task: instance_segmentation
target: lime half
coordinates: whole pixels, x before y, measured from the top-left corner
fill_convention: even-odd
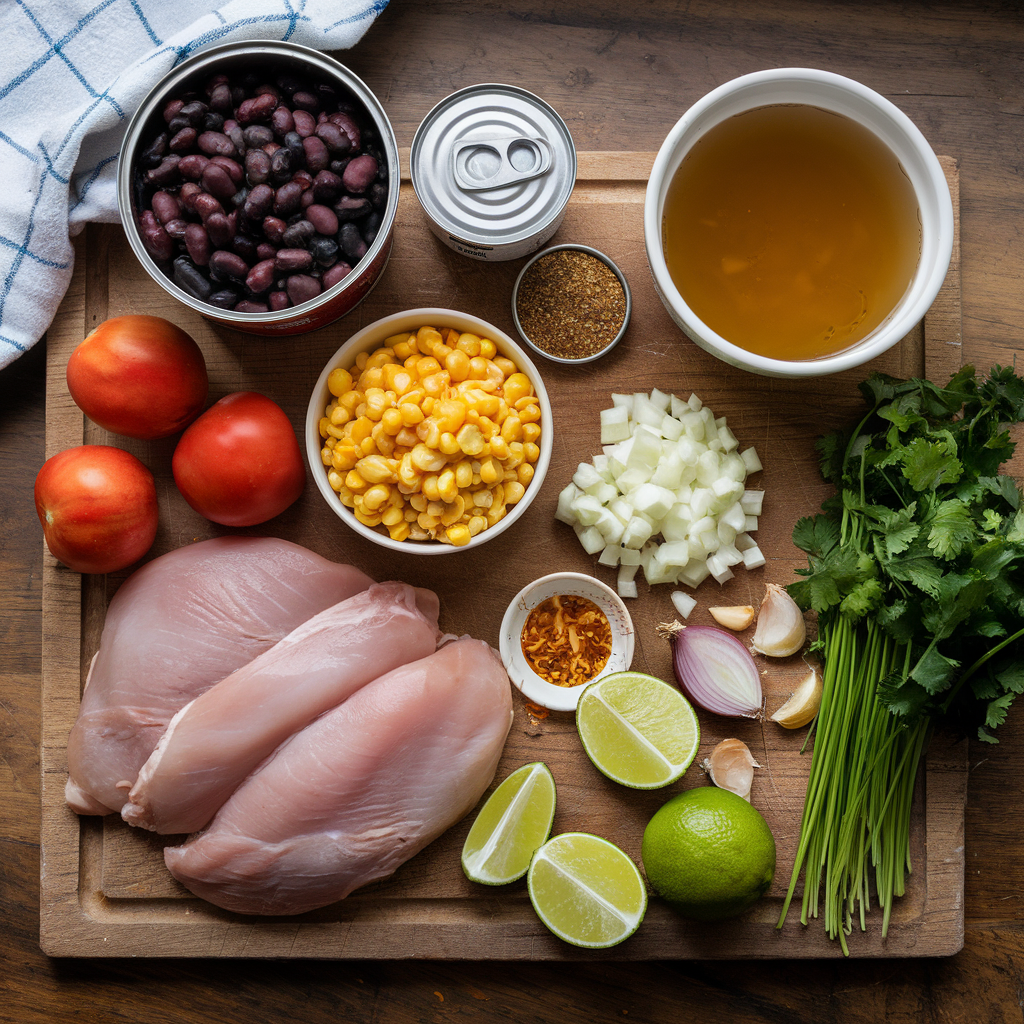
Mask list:
[[[696,755],[700,739],[699,723],[691,704],[679,690],[658,678],[638,672],[624,671],[609,675],[591,684],[582,693],[577,709],[576,724],[585,752],[601,772],[618,783],[635,789],[654,789],[667,786],[681,777]]]
[[[534,853],[548,838],[553,820],[556,794],[554,781],[548,768],[540,761],[523,766],[512,773],[494,790],[479,812],[467,836],[462,853],[462,867],[469,880],[488,885],[500,885],[514,881],[526,874]]]
[[[529,896],[536,912],[546,927],[562,940],[577,946],[592,948],[605,948],[621,943],[636,931],[643,919],[647,904],[647,892],[638,868],[621,849],[604,839],[586,833],[564,833],[549,840],[534,855],[527,877]]]

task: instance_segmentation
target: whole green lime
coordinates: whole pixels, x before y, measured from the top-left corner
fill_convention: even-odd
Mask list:
[[[653,815],[645,830],[642,843],[642,859],[647,879],[654,890],[684,916],[705,922],[742,914],[767,891],[775,874],[776,846],[770,828],[759,811],[742,798],[729,791],[710,786],[683,791],[670,799]]]

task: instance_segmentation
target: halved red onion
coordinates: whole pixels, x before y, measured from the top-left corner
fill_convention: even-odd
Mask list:
[[[723,716],[757,718],[762,714],[763,700],[760,676],[754,660],[743,644],[733,635],[715,627],[695,625],[685,626],[678,622],[658,626],[658,634],[671,641],[674,672],[679,685],[692,701],[706,710]]]

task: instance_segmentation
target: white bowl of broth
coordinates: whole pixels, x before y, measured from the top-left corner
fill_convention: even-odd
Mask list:
[[[676,323],[695,343],[730,364],[764,375],[787,377],[819,376],[860,365],[890,348],[912,331],[935,299],[951,260],[954,227],[952,204],[945,176],[932,148],[911,120],[891,102],[859,83],[831,73],[807,69],[778,69],[746,75],[719,87],[692,106],[669,133],[655,160],[646,194],[644,230],[648,259],[659,296]]]

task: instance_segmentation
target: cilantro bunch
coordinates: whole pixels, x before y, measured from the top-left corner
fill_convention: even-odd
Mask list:
[[[824,660],[822,699],[814,727],[814,744],[796,858],[778,926],[783,927],[801,872],[805,872],[801,922],[823,910],[826,930],[848,952],[846,938],[857,918],[863,931],[872,897],[883,912],[882,935],[886,934],[895,897],[903,894],[910,866],[910,822],[917,769],[937,718],[948,717],[989,743],[1015,697],[1024,690],[1024,511],[1018,486],[999,470],[1015,451],[1006,424],[1024,421],[1024,381],[1009,369],[996,367],[984,382],[967,366],[944,387],[919,379],[902,381],[876,374],[860,386],[871,409],[851,431],[832,434],[819,441],[822,475],[837,488],[819,515],[798,521],[793,542],[808,555],[808,566],[787,589],[800,606],[818,612],[818,649]]]
[[[820,515],[797,522],[793,542],[808,555],[809,565],[788,591],[802,607],[816,610],[820,617],[843,616],[851,620],[874,619],[893,640],[909,649],[906,670],[894,670],[880,681],[878,696],[892,713],[906,720],[947,715],[986,742],[998,742],[990,731],[1002,723],[1014,698],[1024,690],[1024,671],[1019,642],[1024,635],[1024,510],[1018,485],[999,470],[1016,448],[1005,425],[1024,420],[1024,381],[1009,368],[995,367],[987,380],[980,380],[969,365],[942,387],[921,378],[903,381],[876,374],[860,386],[871,410],[852,431],[832,434],[819,440],[822,475],[837,488]]]

